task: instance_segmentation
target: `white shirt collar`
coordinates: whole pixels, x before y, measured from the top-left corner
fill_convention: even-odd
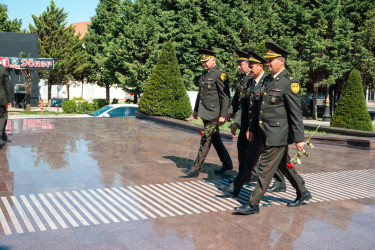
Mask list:
[[[256,84],[258,84],[264,73],[264,70],[263,72],[259,77],[255,79]]]
[[[283,69],[274,75],[273,74],[273,79],[274,79],[286,68],[283,68]]]

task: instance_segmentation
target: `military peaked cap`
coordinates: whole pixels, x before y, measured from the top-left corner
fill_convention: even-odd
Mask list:
[[[200,55],[200,60],[201,62],[208,61],[210,58],[214,57],[216,53],[210,50],[202,48],[198,49],[198,51]]]
[[[284,49],[276,44],[272,42],[266,42],[265,45],[268,50],[265,56],[263,57],[267,58],[284,57],[286,58],[288,54],[290,54],[292,53]]]
[[[248,53],[237,49],[235,49],[235,51],[237,54],[237,58],[236,62],[247,61],[249,60],[249,56]]]
[[[249,62],[252,63],[266,63],[267,61],[267,60],[254,51],[250,50],[248,54],[249,54]]]

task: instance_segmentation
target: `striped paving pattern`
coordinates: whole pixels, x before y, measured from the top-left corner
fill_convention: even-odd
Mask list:
[[[18,233],[52,230],[73,227],[78,227],[102,224],[114,223],[163,217],[190,215],[228,210],[232,212],[234,207],[246,202],[256,184],[246,185],[236,199],[228,197],[217,188],[220,184],[228,185],[230,180],[217,180],[209,182],[198,180],[194,181],[125,187],[58,192],[43,194],[35,194],[5,197],[0,198],[0,234],[8,235]],[[313,197],[309,202],[317,202],[375,197],[375,169],[306,174],[303,176]],[[288,183],[287,192],[279,193],[266,193],[261,202],[261,206],[281,205],[295,199],[295,191]]]

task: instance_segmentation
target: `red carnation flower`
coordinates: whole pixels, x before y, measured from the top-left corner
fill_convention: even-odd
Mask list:
[[[203,131],[200,131],[199,134],[202,135],[203,135]]]
[[[287,163],[287,168],[288,168],[292,169],[293,167],[294,166],[290,163]]]

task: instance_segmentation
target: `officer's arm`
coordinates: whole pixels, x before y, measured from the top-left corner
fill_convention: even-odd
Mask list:
[[[293,137],[294,142],[304,142],[304,132],[303,117],[301,108],[301,104],[300,91],[296,92],[295,94],[292,90],[292,85],[291,85],[286,89],[284,97],[285,98],[286,106],[288,114],[288,120],[290,123],[291,128],[293,132],[294,138]],[[298,82],[294,82],[294,84],[296,83],[300,84]]]
[[[200,92],[199,90],[196,98],[196,100],[194,110],[194,112],[198,112],[199,105],[200,99]]]
[[[227,77],[226,73],[221,73],[226,75],[225,76],[226,79],[223,81],[221,76],[219,74],[217,81],[217,89],[219,98],[220,108],[220,117],[226,117],[228,113],[229,102],[230,98],[229,87],[229,81]]]
[[[242,109],[242,104],[240,108],[241,109],[239,109],[235,118],[234,121],[235,124],[238,124],[239,127],[241,127],[241,123]]]

